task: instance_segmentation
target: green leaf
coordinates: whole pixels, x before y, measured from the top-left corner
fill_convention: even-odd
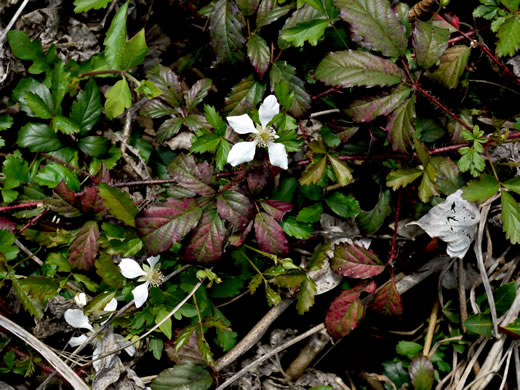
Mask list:
[[[143,96],[149,99],[152,99],[161,95],[163,93],[162,92],[155,84],[148,80],[145,80],[141,82],[141,83],[135,90],[138,95],[139,96]]]
[[[323,212],[323,208],[321,203],[314,203],[313,205],[303,208],[299,211],[296,217],[296,221],[307,223],[311,223],[318,222],[321,217],[321,213]]]
[[[157,132],[157,141],[161,143],[171,138],[178,133],[184,123],[184,119],[181,117],[174,117],[166,120],[162,123]]]
[[[294,99],[294,93],[291,89],[288,82],[285,80],[275,83],[275,93],[278,100],[282,106],[286,110],[290,110],[292,103]]]
[[[196,135],[192,138],[191,143],[191,153],[203,153],[208,152],[215,153],[222,139],[222,137],[216,134],[212,133],[205,129],[200,129],[202,130],[196,132]]]
[[[18,247],[14,245],[16,239],[14,234],[4,229],[0,229],[0,254],[2,254],[6,261],[15,259],[19,251]]]
[[[131,106],[132,101],[132,97],[130,89],[125,77],[114,84],[114,86],[106,93],[105,112],[109,119],[113,119],[117,117],[122,114],[125,110]]]
[[[423,167],[427,168],[429,161],[430,157],[428,148],[426,146],[418,137],[414,136],[413,139],[414,144],[416,152],[416,154]]]
[[[462,147],[458,152],[462,155],[457,164],[461,172],[471,171],[472,176],[476,177],[480,176],[480,173],[484,171],[485,167],[485,159],[473,148],[466,147]]]
[[[518,10],[519,5],[520,1],[518,0],[500,0],[503,5],[512,13],[516,13]]]
[[[11,50],[16,57],[22,60],[30,60],[34,62],[32,66],[29,69],[29,73],[36,74],[49,71],[50,70],[49,66],[45,60],[45,56],[43,54],[43,49],[40,40],[36,39],[31,41],[29,37],[25,32],[17,30],[12,30],[7,33],[8,40]]]
[[[492,337],[492,333],[493,325],[490,314],[477,314],[471,316],[464,322],[464,326],[468,331],[490,338]]]
[[[162,355],[163,347],[164,349],[164,344],[162,340],[157,338],[153,338],[150,342],[148,350],[151,351],[155,359],[160,360]]]
[[[210,388],[213,382],[213,379],[211,375],[207,370],[200,366],[189,364],[178,364],[173,367],[163,371],[152,381],[151,386],[152,390],[183,390],[187,389],[192,390],[206,390]]]
[[[170,316],[159,328],[168,339],[172,339],[172,321]],[[160,307],[155,317],[155,324],[157,324],[163,320],[169,314],[169,310],[168,310],[164,307]]]
[[[499,9],[500,0],[484,0],[481,5],[474,9],[473,12],[473,16],[476,17],[482,17],[488,20],[489,20],[493,19],[496,15]]]
[[[109,302],[115,297],[116,293],[115,291],[107,291],[98,295],[91,300],[86,305],[83,310],[86,315],[91,314],[102,311]]]
[[[213,128],[216,134],[220,136],[225,136],[226,128],[226,122],[222,118],[220,114],[215,110],[215,108],[206,104],[204,107],[204,111],[206,119]]]
[[[35,117],[42,119],[49,119],[52,117],[54,110],[54,106],[52,102],[52,97],[49,90],[46,86],[42,84],[41,89],[40,95],[29,91],[25,95],[25,102],[32,112]]]
[[[298,312],[298,314],[302,315],[306,312],[308,312],[310,308],[314,305],[315,300],[314,298],[317,292],[317,286],[315,282],[310,277],[306,277],[306,279],[302,283],[298,292],[296,307]]]
[[[13,153],[7,155],[3,163],[2,171],[5,176],[3,187],[5,189],[12,189],[18,187],[22,183],[28,183],[29,179],[29,169],[27,161],[24,160],[20,152],[18,150]]]
[[[120,68],[123,70],[128,70],[134,68],[143,62],[149,50],[146,43],[145,38],[145,32],[143,28],[123,46],[121,50],[121,64]]]
[[[269,66],[270,62],[270,50],[265,40],[257,34],[254,34],[248,39],[247,44],[247,54],[251,64],[255,69],[259,77],[262,78]]]
[[[471,52],[471,48],[463,45],[458,45],[446,49],[440,60],[440,64],[438,68],[429,74],[430,77],[436,80],[448,88],[452,89],[457,87],[460,78],[464,72],[466,66]]]
[[[256,21],[256,26],[259,28],[267,25],[277,20],[285,15],[291,10],[292,6],[290,5],[283,6],[279,6],[277,0],[262,0],[257,12]]]
[[[276,84],[282,81],[286,81],[291,89],[294,93],[294,97],[290,111],[291,114],[296,117],[301,117],[310,109],[311,97],[307,92],[304,85],[304,81],[296,75],[296,68],[284,61],[277,61],[272,66],[269,74],[270,80],[271,90],[275,90]]]
[[[78,146],[81,151],[86,154],[93,157],[99,157],[107,152],[110,145],[110,141],[106,138],[99,136],[89,136],[79,139]]]
[[[448,42],[450,34],[449,29],[435,26],[430,22],[424,22],[420,20],[416,20],[413,32],[413,44],[415,51],[417,64],[423,68],[427,69],[436,64],[448,46]]]
[[[502,185],[506,188],[519,194],[520,194],[520,178],[518,175],[517,177],[510,179],[502,183]]]
[[[318,183],[321,179],[325,172],[326,167],[327,157],[322,155],[318,160],[314,160],[305,170],[302,175],[299,181],[301,185],[306,186]]]
[[[419,186],[419,198],[423,203],[427,203],[433,195],[440,195],[437,189],[436,182],[437,171],[432,164],[428,164],[422,176],[421,182]]]
[[[111,287],[118,289],[124,286],[125,280],[120,271],[119,267],[114,264],[111,256],[110,256],[102,251],[101,250],[99,258],[95,260],[95,266],[97,275],[100,276],[104,283]]]
[[[326,204],[333,210],[336,214],[345,218],[352,218],[356,216],[360,213],[360,207],[358,202],[353,196],[349,195],[345,195],[339,191],[335,192],[329,197],[325,199]]]
[[[236,345],[236,341],[238,334],[228,329],[224,329],[216,328],[216,336],[215,343],[225,352],[230,350]],[[214,314],[216,318],[223,320],[225,324],[229,327],[230,323],[220,310],[214,307]]]
[[[350,31],[357,43],[365,48],[377,50],[387,57],[398,57],[405,54],[408,41],[405,28],[401,24],[398,14],[388,0],[336,0],[334,4],[340,11],[340,17],[349,24]]]
[[[409,116],[410,111],[414,111],[414,106],[410,107],[403,103],[413,90],[400,84],[399,86],[390,90],[382,92],[377,92],[372,96],[354,100],[346,111],[352,118],[355,122],[370,122],[382,115],[387,115],[398,108],[402,108],[393,115],[388,118],[387,131],[393,131],[400,125],[399,121],[402,120],[404,125]],[[410,131],[409,127],[413,125],[409,123],[405,130],[407,135]],[[395,136],[398,143],[399,141],[399,136],[405,136],[397,132]]]
[[[63,61],[59,60],[55,65],[52,71],[51,78],[51,89],[53,101],[53,106],[55,107],[55,111],[59,114],[61,113],[61,104],[66,94],[69,89],[69,83],[72,81],[70,72],[65,70],[65,64]]]
[[[280,37],[285,40],[292,43],[296,47],[302,47],[307,40],[313,47],[317,45],[319,39],[323,36],[325,31],[329,24],[328,20],[324,19],[317,19],[306,22],[300,23],[293,27],[285,29],[281,32]]]
[[[216,166],[217,170],[222,171],[227,163],[227,161],[228,155],[231,149],[231,145],[227,140],[223,139],[222,139],[217,150],[216,159]]]
[[[79,13],[88,11],[92,9],[95,9],[106,8],[107,4],[112,0],[75,0],[74,3],[75,6],[74,11],[75,13]]]
[[[496,49],[499,56],[513,56],[520,48],[520,21],[517,16],[514,16],[509,18],[506,22],[502,24],[497,33],[498,40]]]
[[[245,16],[250,16],[254,14],[257,10],[260,0],[236,0],[236,2],[238,6]]]
[[[211,166],[206,162],[197,163],[193,155],[187,156],[183,154],[179,154],[168,166],[168,172],[173,179],[176,179],[177,184],[200,195],[212,195],[215,191],[211,186],[213,178],[212,175],[213,171]]]
[[[506,238],[510,240],[512,244],[520,243],[520,206],[516,200],[508,193],[506,191],[502,191],[501,194],[502,217],[503,225],[503,229],[506,234]]]
[[[478,180],[474,180],[469,182],[463,189],[463,198],[470,202],[475,202],[482,203],[498,192],[499,188],[499,184],[493,176],[486,174],[481,174]]]
[[[14,275],[10,275],[10,279],[12,283],[15,292],[25,308],[30,314],[39,319],[43,318],[43,312],[48,301],[56,295],[59,289],[59,284],[51,279],[44,277],[31,276],[27,278],[18,281]]]
[[[497,316],[500,317],[508,311],[511,307],[516,296],[517,290],[517,286],[516,282],[511,282],[503,285],[497,288],[493,293],[494,298],[495,302]]]
[[[102,107],[99,89],[93,77],[87,84],[84,90],[80,91],[72,105],[70,117],[73,121],[79,125],[81,134],[83,135],[93,128],[93,126],[97,123],[102,112]]]
[[[63,179],[67,186],[67,187],[75,191],[79,191],[80,187],[80,183],[78,178],[75,172],[69,168],[55,162],[51,162],[46,164],[44,168],[41,168],[35,177],[34,180],[41,185],[48,186],[46,187],[52,188],[56,187]]]
[[[305,239],[312,235],[314,231],[311,224],[306,223],[298,222],[295,217],[290,217],[281,222],[284,232],[290,236],[299,239]]]
[[[413,169],[399,169],[392,171],[387,175],[386,180],[386,186],[391,187],[394,191],[400,188],[400,187],[404,187],[411,183],[423,174],[421,170],[412,168]]]
[[[420,344],[414,342],[406,341],[402,340],[404,341],[399,341],[395,349],[397,354],[404,356],[411,360],[414,356],[422,352],[423,348],[424,347]]]
[[[414,120],[416,115],[415,104],[415,94],[412,97],[400,105],[388,118],[386,129],[389,133],[390,142],[391,142],[393,150],[399,151],[406,153],[412,143],[412,136],[415,130]]]
[[[338,182],[341,186],[345,186],[349,184],[352,179],[352,174],[349,169],[345,162],[338,159],[337,157],[327,154],[328,161],[329,161],[334,171],[334,173]]]
[[[429,160],[429,165],[435,168],[435,183],[438,190],[445,195],[449,195],[461,188],[464,184],[464,180],[456,163],[448,157],[433,156]]]
[[[434,380],[434,376],[435,370],[432,361],[426,356],[420,355],[413,358],[409,368],[410,378],[413,384],[414,390],[431,390],[433,386]]]
[[[358,224],[361,229],[365,232],[370,233],[375,233],[383,224],[386,217],[390,215],[392,211],[391,200],[391,194],[389,190],[382,190],[379,196],[379,200],[375,207],[371,210],[367,212],[365,211],[361,211],[357,219]]]
[[[68,134],[68,135],[77,133],[80,131],[80,127],[73,121],[72,120],[61,115],[56,115],[53,119],[52,124],[54,132],[55,131],[60,131],[64,134]]]
[[[502,328],[503,327],[498,328],[502,331],[505,331],[505,333],[517,339],[520,338],[520,319],[515,319],[514,321],[507,325]]]
[[[210,42],[215,52],[217,61],[221,63],[226,62],[237,63],[243,61],[244,57],[243,51],[245,42],[242,32],[245,25],[243,16],[237,6],[232,2],[225,0],[219,0],[215,5],[209,19]]]
[[[87,221],[80,229],[74,238],[74,239],[70,245],[68,257],[68,261],[72,264],[73,268],[84,270],[89,270],[94,264],[95,258],[97,257],[99,245],[99,231],[97,222],[93,221]]]
[[[234,116],[243,114],[249,110],[254,109],[264,96],[265,90],[265,85],[255,81],[253,75],[251,75],[239,82],[237,85],[233,86],[231,92],[226,97],[224,111],[230,116]]]
[[[18,138],[16,141],[17,145],[21,147],[28,148],[32,153],[43,152],[51,152],[61,147],[61,143],[56,134],[49,125],[45,125],[41,123],[28,123],[22,127],[18,133]]]
[[[2,131],[8,129],[12,126],[13,123],[13,119],[11,115],[7,114],[4,114],[0,115],[0,131]]]
[[[119,9],[113,19],[104,41],[105,51],[104,51],[107,62],[111,69],[120,69],[121,65],[121,54],[126,44],[126,23],[128,7],[128,2],[125,2]],[[112,116],[112,118],[117,116],[120,114]]]
[[[129,194],[120,190],[119,188],[110,186],[105,183],[99,183],[99,196],[104,200],[103,205],[108,208],[109,212],[121,221],[130,226],[135,227],[135,218],[137,214],[137,209]]]
[[[404,77],[400,68],[391,61],[363,51],[346,50],[329,54],[321,61],[316,70],[315,77],[328,85],[340,86],[346,88],[356,86],[381,86],[394,85],[400,83]]]

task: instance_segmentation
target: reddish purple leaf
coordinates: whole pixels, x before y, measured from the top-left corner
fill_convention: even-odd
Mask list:
[[[389,316],[394,315],[400,316],[403,312],[403,306],[402,308],[401,298],[394,283],[392,279],[392,281],[386,284],[376,293],[373,301],[370,305],[369,308],[377,313]]]
[[[16,223],[3,216],[0,216],[0,230],[7,230],[11,233],[14,233],[16,229]]]
[[[253,170],[247,173],[247,181],[250,192],[253,194],[259,193],[264,187],[267,183],[267,171],[265,167],[263,167],[260,169]]]
[[[267,252],[274,254],[284,254],[288,253],[288,241],[279,223],[270,215],[263,212],[261,212],[256,215],[254,224],[255,228],[255,233],[258,244],[261,250]]]
[[[64,179],[53,189],[53,197],[45,201],[44,204],[48,206],[50,210],[68,218],[81,216],[80,210],[78,209],[79,205],[76,197],[74,191],[70,190],[66,185]]]
[[[104,162],[101,163],[101,168],[95,177],[92,178],[92,181],[96,184],[98,184],[102,182],[107,183],[111,181],[110,175],[110,171],[106,168],[106,166]]]
[[[331,304],[325,318],[325,322],[329,335],[335,339],[343,337],[347,335],[356,328],[364,313],[364,307],[359,298],[360,294],[363,292],[367,292],[371,293],[375,290],[376,286],[374,282],[367,283],[363,282],[351,289],[343,291]]]
[[[245,228],[252,217],[253,211],[253,205],[247,196],[235,191],[223,191],[217,198],[217,210],[220,217],[230,222],[237,229],[242,230]]]
[[[97,187],[87,187],[83,193],[80,198],[81,211],[86,212],[90,212],[94,213],[97,217],[101,218],[106,214],[107,210],[103,204],[103,199],[99,195]]]
[[[409,373],[411,381],[413,385],[414,389],[421,390],[431,389],[433,387],[434,377],[434,368],[433,364],[429,358],[425,356],[421,355],[416,355],[412,360],[409,367]]]
[[[372,252],[354,244],[343,243],[335,247],[334,256],[332,260],[331,267],[335,272],[344,276],[356,279],[366,279],[377,275],[383,272],[385,268],[381,263],[377,256]]]
[[[97,222],[93,221],[87,221],[80,229],[76,235],[70,246],[68,256],[68,260],[72,265],[75,268],[83,270],[89,270],[93,265],[98,252],[99,240],[100,235]]]
[[[146,251],[149,255],[155,255],[167,250],[174,244],[181,241],[187,233],[193,229],[198,223],[201,217],[202,211],[195,200],[189,198],[179,199],[170,199],[163,203],[152,206],[138,214],[135,220],[137,232],[144,244]]]
[[[210,208],[204,212],[202,219],[198,227],[187,246],[184,256],[187,260],[203,263],[215,262],[221,258],[226,231],[223,222],[214,208]]]
[[[243,243],[252,229],[254,220],[251,220],[247,226],[242,233],[238,233],[233,235],[228,238],[229,243],[235,247],[239,247],[243,245]]]
[[[207,162],[197,163],[194,157],[180,154],[168,165],[168,171],[171,177],[176,180],[179,185],[187,189],[200,195],[207,196],[214,194],[214,189],[210,186],[212,181],[213,173],[211,166]]]
[[[267,200],[260,203],[262,207],[266,212],[272,216],[279,222],[281,221],[286,212],[292,211],[293,206],[291,203],[282,201],[274,200]]]

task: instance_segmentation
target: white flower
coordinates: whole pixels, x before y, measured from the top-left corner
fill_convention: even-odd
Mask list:
[[[270,95],[264,99],[259,109],[259,118],[261,125],[255,125],[250,117],[246,114],[227,117],[228,122],[235,132],[242,134],[253,134],[254,141],[248,142],[239,142],[233,146],[228,155],[228,162],[233,166],[246,162],[252,161],[255,154],[256,147],[267,147],[270,161],[272,165],[277,166],[283,169],[288,169],[288,159],[286,150],[283,144],[273,142],[279,137],[273,128],[266,125],[279,113],[279,105],[274,95]]]
[[[68,324],[75,328],[82,329],[89,329],[89,334],[94,331],[94,330],[87,317],[81,309],[68,309],[64,314],[64,318]],[[137,348],[122,336],[118,334],[113,334],[115,343],[121,347],[125,347],[125,352],[127,352],[129,356],[133,356]],[[79,337],[71,337],[68,343],[70,346],[75,347],[79,346],[87,340],[89,336],[88,334],[81,334]],[[101,355],[103,343],[101,335],[101,339],[94,339],[92,342],[95,348],[93,354],[93,359],[95,359]],[[115,305],[117,308],[117,302],[114,298],[104,308],[105,311],[114,311],[109,309]],[[101,360],[97,360],[93,362],[93,366],[96,372],[99,371]]]
[[[85,293],[82,292],[76,295],[75,294],[74,300],[77,306],[81,307],[80,308],[84,307],[87,303],[87,298]]]
[[[146,259],[150,266],[144,264],[142,268],[135,260],[127,258],[122,259],[119,265],[122,275],[129,279],[133,279],[139,277],[138,281],[146,282],[131,290],[133,294],[136,308],[142,307],[148,297],[148,289],[150,285],[157,287],[163,282],[163,274],[159,271],[160,265],[157,264],[159,260],[160,256],[154,256]]]

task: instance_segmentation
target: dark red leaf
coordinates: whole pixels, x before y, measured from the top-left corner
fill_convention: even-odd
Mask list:
[[[401,298],[393,281],[393,280],[383,286],[375,295],[373,302],[370,304],[369,308],[377,313],[389,316],[394,315],[400,316],[403,312],[403,306],[402,308]]]
[[[222,255],[223,245],[226,233],[223,222],[214,208],[210,208],[204,212],[202,219],[198,226],[198,227],[187,246],[185,253],[185,259],[201,263],[208,263],[218,261]]]
[[[267,182],[267,170],[263,167],[260,169],[253,170],[247,173],[247,181],[250,192],[253,194],[259,193],[263,189]]]
[[[261,212],[256,215],[254,224],[255,228],[255,233],[258,244],[261,250],[267,252],[274,254],[284,254],[288,253],[288,241],[279,223],[270,215],[263,212]]]
[[[363,292],[367,292],[371,293],[375,290],[376,286],[374,282],[367,283],[363,282],[351,289],[343,291],[331,304],[325,318],[325,325],[330,336],[336,339],[343,337],[347,335],[356,328],[359,322],[364,315],[364,307],[359,298],[360,294]]]
[[[179,185],[187,189],[200,195],[211,195],[214,193],[214,189],[210,186],[213,175],[213,171],[210,165],[206,162],[196,163],[194,156],[187,156],[183,154],[179,154],[168,166],[168,171],[171,177],[176,180]]]
[[[198,223],[201,217],[202,211],[195,200],[189,198],[179,199],[170,199],[163,203],[152,206],[138,214],[135,219],[137,232],[140,237],[143,241],[146,251],[150,255],[156,255],[169,249],[173,244],[181,241],[187,233],[193,229]]]
[[[0,230],[7,230],[12,233],[14,233],[16,229],[16,223],[3,216],[0,216]]]
[[[110,183],[111,179],[110,176],[110,172],[106,167],[105,163],[103,161],[101,164],[101,168],[95,177],[92,178],[92,181],[96,184],[98,184],[102,182],[106,183]]]
[[[247,196],[235,191],[223,191],[217,198],[217,210],[220,217],[230,222],[237,229],[242,230],[245,228],[252,217],[253,211],[253,205]]]
[[[97,187],[87,187],[83,193],[80,198],[81,211],[86,212],[90,212],[94,213],[98,217],[102,217],[106,214],[107,210],[103,204],[103,199],[99,196]]]
[[[282,201],[274,200],[267,200],[260,203],[262,207],[266,212],[272,216],[279,222],[281,221],[286,212],[292,211],[293,206],[291,203]]]
[[[50,210],[59,214],[65,217],[76,217],[81,215],[78,202],[74,192],[67,187],[63,179],[53,190],[53,197],[45,201],[44,204],[48,206]]]
[[[377,275],[383,272],[385,267],[381,263],[377,256],[372,252],[354,244],[343,243],[335,247],[334,256],[332,260],[331,267],[335,272],[344,276],[357,279],[366,279]]]
[[[99,237],[100,235],[97,222],[93,221],[87,221],[80,229],[76,235],[70,246],[68,256],[68,260],[72,265],[74,267],[83,270],[89,270],[94,264],[95,259],[97,256],[99,244]]]
[[[245,240],[252,229],[254,220],[251,220],[243,232],[235,234],[229,237],[228,240],[230,244],[236,247],[239,247],[243,245],[244,240]]]

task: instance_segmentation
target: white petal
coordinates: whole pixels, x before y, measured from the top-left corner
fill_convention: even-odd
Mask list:
[[[80,307],[82,307],[86,305],[87,303],[87,299],[86,294],[82,292],[82,293],[77,294],[74,298],[75,303]]]
[[[252,141],[250,142],[240,142],[234,145],[230,151],[228,155],[228,161],[233,167],[245,162],[248,162],[253,160],[255,154],[257,143],[257,141]]]
[[[89,322],[88,317],[84,314],[82,310],[78,309],[68,309],[64,314],[65,319],[68,324],[75,328],[81,328],[90,330],[94,330],[93,329]]]
[[[68,343],[70,346],[75,347],[76,347],[82,344],[88,337],[88,336],[83,334],[77,337],[71,337],[71,338]]]
[[[118,334],[114,334],[114,338],[117,344],[121,347],[125,347],[125,351],[129,356],[133,356],[135,354],[136,350],[135,346],[122,336]]]
[[[96,360],[101,354],[103,349],[103,345],[102,342],[97,342],[96,345],[95,349],[94,349],[92,357],[94,361],[92,364],[96,372],[98,372],[101,366],[101,364],[104,360],[105,359]]]
[[[258,132],[251,118],[246,114],[238,116],[231,116],[227,117],[228,122],[235,132],[242,134],[256,133]]]
[[[137,277],[145,275],[144,271],[141,267],[135,260],[127,258],[123,258],[120,263],[119,267],[123,276],[129,279],[137,278]]]
[[[138,286],[132,290],[132,293],[134,297],[136,309],[140,307],[144,304],[148,297],[148,291],[149,281]]]
[[[268,151],[270,162],[273,166],[277,166],[283,169],[288,169],[288,158],[287,153],[283,144],[273,142],[269,142],[267,146],[268,146]]]
[[[146,260],[152,268],[154,268],[156,264],[157,264],[160,258],[160,255],[156,255],[158,256],[153,256],[146,259]]]
[[[108,302],[103,309],[103,311],[110,312],[115,311],[117,308],[118,303],[116,299],[114,298],[112,298],[111,301]]]
[[[259,119],[263,129],[265,128],[270,121],[279,113],[279,105],[275,96],[276,95],[270,95],[265,98],[259,109]]]

